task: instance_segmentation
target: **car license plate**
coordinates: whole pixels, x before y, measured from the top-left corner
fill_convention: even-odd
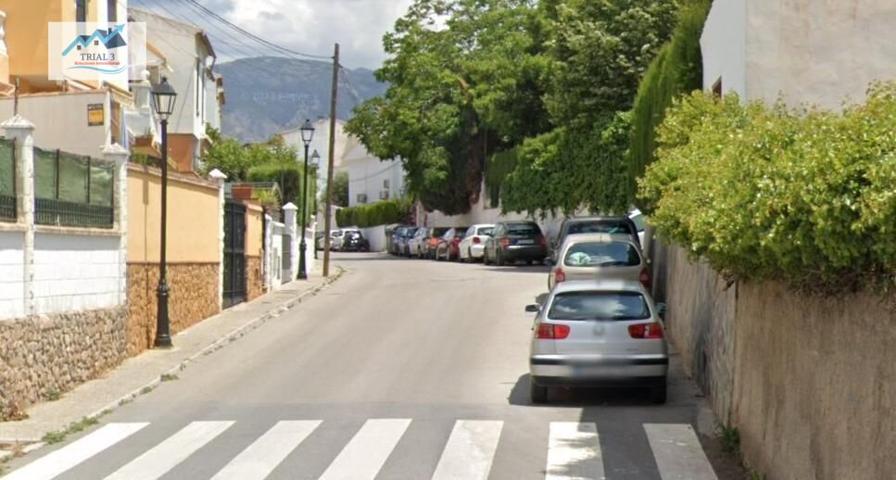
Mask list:
[[[535,243],[534,240],[530,239],[521,239],[516,241],[516,243],[522,245],[531,245]]]

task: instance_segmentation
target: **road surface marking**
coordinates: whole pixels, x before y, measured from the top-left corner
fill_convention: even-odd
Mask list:
[[[200,422],[193,422],[121,468],[110,476],[106,477],[106,480],[154,480],[165,474],[203,446],[215,438],[231,426],[235,422],[229,421],[202,421]]]
[[[484,480],[488,477],[503,425],[503,421],[481,421],[459,420],[455,424],[435,471],[432,480]]]
[[[358,480],[373,479],[379,471],[412,421],[409,419],[369,419],[325,471],[319,480]]]
[[[70,469],[140,430],[148,425],[148,423],[110,423],[74,442],[51,453],[21,468],[4,477],[3,480],[49,480]]]
[[[545,479],[550,480],[606,480],[596,423],[560,422],[550,422],[549,446]]]
[[[244,450],[219,472],[211,480],[261,480],[265,478],[303,441],[320,425],[321,421],[283,421],[279,422]]]
[[[658,467],[662,480],[717,480],[717,477],[704,452],[698,438],[691,425],[687,424],[644,424],[644,429],[646,433]]]

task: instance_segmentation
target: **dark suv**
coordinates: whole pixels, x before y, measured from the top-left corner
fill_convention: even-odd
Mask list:
[[[589,216],[587,217],[571,217],[564,220],[556,236],[551,245],[551,260],[556,262],[557,251],[561,248],[566,237],[571,234],[590,233],[623,234],[631,236],[636,245],[640,245],[637,226],[628,216]]]
[[[518,261],[524,261],[531,264],[542,263],[547,255],[547,247],[545,239],[540,228],[534,221],[512,221],[496,223],[491,237],[486,242],[483,259],[485,264],[495,263],[500,266]]]

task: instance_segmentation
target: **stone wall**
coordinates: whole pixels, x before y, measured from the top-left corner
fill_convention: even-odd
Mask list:
[[[262,271],[262,258],[257,256],[252,256],[246,255],[246,270],[247,282],[246,286],[247,290],[247,301],[250,301],[264,294],[264,281]]]
[[[172,335],[220,312],[218,288],[219,265],[215,263],[177,263],[168,265],[168,281],[170,289],[169,306],[169,316]],[[155,335],[157,307],[158,263],[128,263],[128,298],[127,353],[132,356],[152,347]]]
[[[896,315],[892,307],[870,293],[840,295],[827,298],[798,294],[777,283],[740,283],[729,285],[706,264],[690,261],[684,249],[653,245],[657,290],[663,291],[669,310],[667,317],[668,335],[682,356],[685,368],[700,384],[721,421],[739,429],[744,458],[750,467],[771,479],[824,480],[895,478],[896,448],[896,365],[891,359],[896,351]]]
[[[22,410],[34,403],[63,393],[86,381],[96,378],[106,371],[116,366],[125,358],[126,346],[125,322],[127,313],[124,307],[55,314],[0,321],[0,417],[14,410]]]

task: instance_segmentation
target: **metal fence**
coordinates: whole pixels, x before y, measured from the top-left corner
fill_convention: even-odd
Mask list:
[[[114,204],[113,168],[109,165],[91,158],[69,154],[58,150],[50,151],[34,148],[35,174],[35,220],[37,224],[63,226],[101,228],[112,228],[114,224]]]
[[[16,221],[17,217],[16,184],[15,145],[14,140],[0,139],[0,219],[12,221]]]

